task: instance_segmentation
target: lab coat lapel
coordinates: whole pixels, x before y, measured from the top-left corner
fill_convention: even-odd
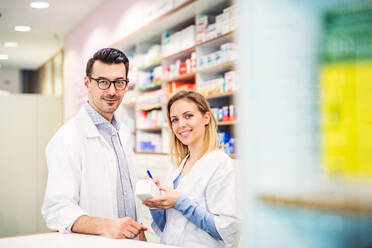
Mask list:
[[[103,144],[108,148],[110,148],[110,146],[104,138],[99,132],[97,128],[94,124],[92,120],[86,110],[84,106],[82,106],[78,114],[78,117],[80,125],[79,129],[86,138],[93,138],[98,137]]]
[[[204,155],[200,158],[200,159],[196,161],[189,172],[185,175],[184,175],[177,188],[177,190],[179,190],[187,192],[193,189],[195,184],[197,184],[200,177],[199,175],[208,175],[208,173],[204,170],[208,170],[207,166],[206,166],[202,164],[204,159],[210,154],[208,153]],[[180,165],[180,169],[176,176],[173,180],[179,175],[183,167],[188,156],[187,156],[182,163],[182,168]]]
[[[180,165],[181,166],[179,166],[175,169],[171,175],[170,179],[169,183],[168,181],[169,186],[173,188],[173,183],[175,179],[179,176],[182,170],[189,155],[187,155],[182,161]]]

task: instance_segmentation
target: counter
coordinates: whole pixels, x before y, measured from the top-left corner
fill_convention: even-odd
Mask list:
[[[5,248],[9,247],[16,248],[48,248],[52,247],[57,248],[82,248],[86,247],[93,248],[97,247],[124,248],[126,247],[131,248],[175,248],[175,246],[161,245],[161,244],[145,242],[135,240],[123,239],[112,239],[102,236],[91,235],[77,234],[76,233],[70,234],[62,234],[57,232],[55,233],[51,233],[37,234],[4,238],[0,238],[0,247]]]

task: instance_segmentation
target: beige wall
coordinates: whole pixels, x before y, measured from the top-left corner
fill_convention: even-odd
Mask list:
[[[62,123],[62,102],[61,97],[44,96],[36,95],[11,95],[9,96],[0,96],[0,114],[1,118],[0,125],[0,215],[0,236],[9,236],[47,231],[46,227],[40,213],[41,205],[44,195],[47,172],[44,153],[46,144]]]
[[[0,91],[7,91],[10,93],[21,93],[22,89],[21,82],[21,75],[20,70],[12,69],[0,69]]]

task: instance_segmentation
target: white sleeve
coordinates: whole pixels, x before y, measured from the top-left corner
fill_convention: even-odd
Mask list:
[[[73,152],[72,154],[60,135],[52,138],[46,149],[46,155],[48,170],[48,177],[44,201],[42,207],[42,214],[48,228],[53,230],[57,230],[62,233],[67,233],[71,232],[71,228],[75,220],[86,213],[78,206],[79,200],[79,193],[81,181],[81,160],[77,158],[73,159]]]
[[[231,159],[227,158],[217,162],[218,169],[216,171],[207,187],[206,192],[207,206],[208,204],[209,211],[215,215],[214,219],[217,230],[224,242],[226,247],[238,247],[239,234],[241,223],[241,219],[239,206],[239,202],[237,170],[234,166]]]

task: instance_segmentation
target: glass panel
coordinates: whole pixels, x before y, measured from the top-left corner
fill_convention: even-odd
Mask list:
[[[50,60],[43,68],[44,73],[43,84],[43,89],[42,94],[45,95],[53,95],[53,87],[52,82],[53,84],[52,71],[52,64]]]
[[[62,70],[62,53],[59,53],[59,54],[55,56],[53,60],[54,72],[54,95],[59,96],[63,94],[63,89]]]

